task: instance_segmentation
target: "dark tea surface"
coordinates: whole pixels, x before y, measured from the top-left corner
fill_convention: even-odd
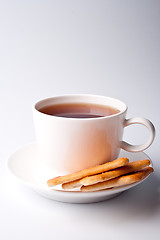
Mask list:
[[[50,105],[40,108],[39,111],[46,114],[56,116],[68,118],[94,118],[107,116],[116,114],[120,112],[119,110],[108,106],[105,106],[96,104],[78,103],[66,103],[64,104]]]

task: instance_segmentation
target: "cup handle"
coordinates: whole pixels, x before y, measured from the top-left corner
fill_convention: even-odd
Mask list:
[[[132,145],[124,141],[121,142],[121,148],[127,151],[132,152],[139,152],[144,150],[148,148],[152,143],[155,137],[155,128],[153,124],[147,119],[140,117],[134,117],[136,118],[126,119],[124,123],[124,127],[126,127],[133,124],[141,124],[148,128],[150,135],[148,141],[146,143],[139,145]]]

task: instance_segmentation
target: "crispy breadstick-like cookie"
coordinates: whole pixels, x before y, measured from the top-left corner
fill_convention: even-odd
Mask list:
[[[113,179],[103,182],[92,185],[87,186],[83,186],[81,187],[81,191],[86,192],[97,191],[109,188],[118,187],[131,184],[140,181],[145,178],[152,172],[153,172],[153,168],[151,167],[147,167],[135,173],[123,176],[118,177],[114,179]]]
[[[84,184],[81,184],[81,180],[84,178],[73,181],[62,184],[62,189],[67,190],[67,189],[71,189],[79,187],[80,187]]]
[[[47,182],[48,186],[52,187],[53,186],[57,186],[55,185],[61,184],[72,181],[80,179],[84,177],[100,173],[113,169],[123,166],[125,166],[129,161],[129,159],[127,158],[121,158],[114,160],[101,165],[97,165],[97,166],[86,169],[73,173],[63,176],[55,177],[57,178],[49,179]]]
[[[70,189],[78,187],[83,185],[85,186],[95,184],[99,182],[104,182],[104,181],[112,179],[122,175],[124,175],[128,173],[134,172],[143,168],[150,165],[150,160],[144,159],[146,160],[140,160],[129,163],[125,166],[118,168],[114,170],[109,171],[96,175],[86,177],[79,180],[74,181],[66,183],[65,182],[62,186],[63,189]]]

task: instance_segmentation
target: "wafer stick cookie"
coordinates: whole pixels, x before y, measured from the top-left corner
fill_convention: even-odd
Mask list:
[[[71,189],[75,188],[80,187],[84,184],[81,183],[81,179],[82,181],[83,179],[84,178],[73,181],[62,184],[62,187],[64,190]]]
[[[56,185],[65,183],[76,180],[80,179],[84,177],[100,173],[113,169],[126,165],[129,161],[129,159],[127,158],[120,158],[113,161],[107,163],[86,169],[70,174],[64,176],[60,176],[52,179],[49,179],[47,182],[48,186],[53,187],[51,186],[56,186]]]
[[[101,182],[115,178],[119,176],[124,175],[128,173],[134,172],[143,168],[150,165],[150,161],[146,159],[144,160],[135,161],[130,163],[129,163],[125,166],[118,168],[114,170],[109,171],[96,175],[86,177],[79,180],[74,181],[66,183],[65,182],[62,186],[63,189],[70,189],[78,187],[83,185],[85,186],[95,184],[99,182]]]
[[[92,185],[87,186],[83,186],[81,187],[81,191],[86,192],[96,191],[103,190],[109,188],[118,187],[127,185],[135,183],[140,181],[145,178],[152,172],[153,172],[153,168],[151,167],[147,167],[135,173],[123,176],[117,177],[117,178],[106,181]]]

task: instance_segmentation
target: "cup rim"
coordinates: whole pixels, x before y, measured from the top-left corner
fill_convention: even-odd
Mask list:
[[[94,121],[95,120],[113,118],[118,116],[126,112],[128,108],[128,106],[122,101],[118,99],[112,97],[100,95],[88,94],[64,94],[62,95],[57,95],[50,97],[44,98],[37,101],[36,102],[32,107],[33,111],[35,111],[40,114],[47,117],[52,118],[63,119],[68,120],[72,120],[76,121],[81,120],[86,121],[90,120]],[[57,116],[51,115],[44,113],[40,112],[37,108],[37,104],[38,105],[53,99],[66,98],[75,98],[73,97],[77,97],[84,98],[82,97],[97,98],[101,99],[100,98],[116,102],[120,104],[121,106],[123,105],[124,110],[117,109],[121,112],[107,116],[103,116],[94,118],[74,118],[66,117],[68,118]],[[86,102],[87,104],[87,101]]]

